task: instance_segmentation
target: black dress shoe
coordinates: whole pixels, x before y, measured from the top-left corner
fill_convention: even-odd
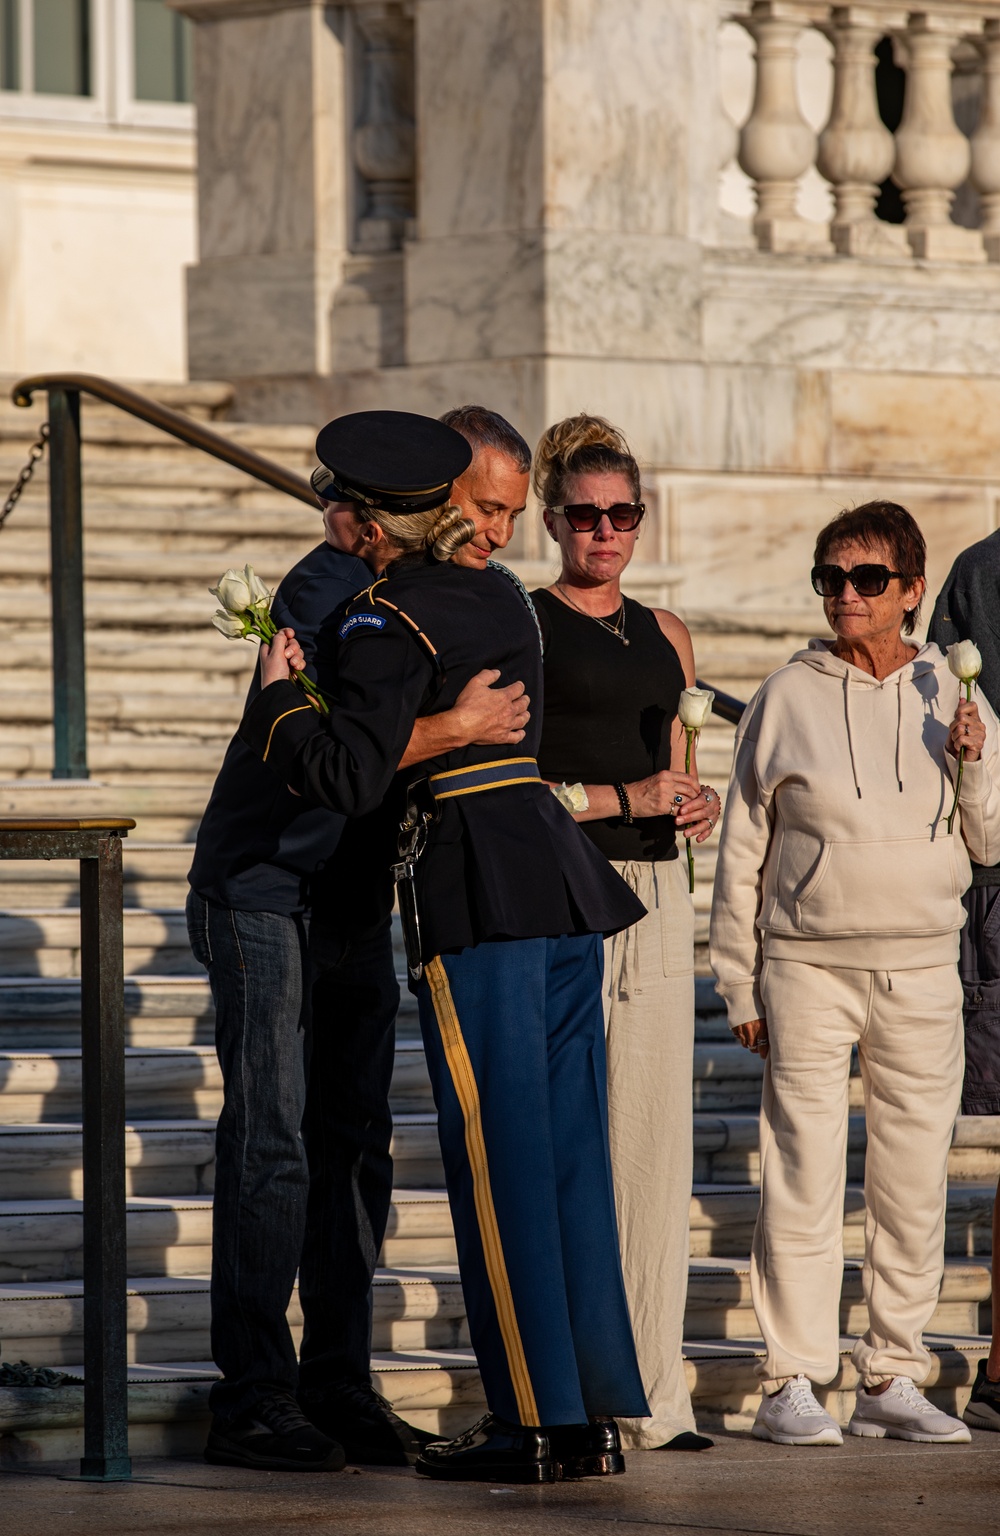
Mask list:
[[[389,1404],[369,1383],[344,1383],[328,1389],[306,1389],[299,1393],[300,1405],[316,1429],[343,1446],[347,1461],[353,1464],[411,1466],[425,1446],[436,1439],[434,1435],[411,1426],[393,1412]]]
[[[622,1474],[626,1470],[617,1423],[611,1419],[595,1419],[587,1424],[546,1427],[545,1432],[549,1439],[553,1457],[559,1462],[565,1479]]]
[[[250,1413],[230,1421],[214,1418],[204,1453],[207,1461],[213,1464],[239,1466],[260,1470],[313,1472],[322,1471],[338,1471],[345,1466],[345,1454],[341,1445],[318,1431],[302,1413],[291,1394],[275,1393],[259,1401]]]
[[[679,1433],[657,1449],[685,1452],[700,1452],[714,1447],[714,1441],[707,1437],[692,1431]]]
[[[424,1476],[446,1480],[494,1481],[504,1483],[536,1484],[555,1482],[560,1476],[559,1464],[552,1455],[547,1434],[542,1429],[511,1424],[489,1414],[453,1441],[438,1441],[426,1446],[415,1464],[415,1470]]]

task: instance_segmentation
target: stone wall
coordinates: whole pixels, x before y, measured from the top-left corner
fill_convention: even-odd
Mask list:
[[[815,529],[841,506],[879,493],[908,503],[930,539],[933,587],[959,547],[997,527],[998,456],[992,431],[1000,368],[1000,5],[940,1],[916,14],[884,1],[839,7],[806,0],[508,0],[501,7],[478,0],[365,0],[329,9],[309,0],[181,0],[198,24],[200,148],[203,259],[190,275],[191,373],[234,378],[239,412],[248,417],[311,421],[374,404],[436,412],[474,397],[505,411],[531,439],[553,418],[586,407],[624,426],[645,464],[653,512],[634,571],[636,587],[693,613],[723,610],[760,622],[814,611],[806,579]],[[902,120],[891,130],[878,113],[874,48],[883,38],[907,84]],[[540,520],[526,519],[516,553],[534,575],[549,569]],[[877,186],[892,171],[902,189],[906,224],[875,218]],[[971,101],[960,132],[953,109]]]

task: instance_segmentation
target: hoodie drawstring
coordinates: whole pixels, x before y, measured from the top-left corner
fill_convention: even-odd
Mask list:
[[[862,798],[862,793],[859,781],[855,757],[851,725],[850,704],[850,673],[845,668],[844,679],[844,696],[845,720],[850,759],[854,783],[858,798]]]
[[[898,789],[902,794],[903,788],[901,762],[902,748],[902,672],[897,674],[897,731],[895,761],[895,767]]]

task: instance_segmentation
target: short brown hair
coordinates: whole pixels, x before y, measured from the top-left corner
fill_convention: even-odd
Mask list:
[[[840,543],[855,542],[872,551],[881,547],[888,550],[892,567],[908,581],[925,577],[926,545],[920,529],[912,515],[901,505],[887,501],[875,500],[853,509],[845,509],[821,529],[817,537],[814,554],[814,565],[827,563],[830,551]],[[919,602],[915,608],[907,611],[902,624],[902,633],[909,635],[915,630],[921,606]]]

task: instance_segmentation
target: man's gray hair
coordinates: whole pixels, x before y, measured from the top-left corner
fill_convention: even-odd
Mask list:
[[[449,410],[439,418],[442,423],[453,428],[466,438],[475,452],[484,447],[493,448],[509,458],[520,473],[529,473],[531,466],[531,450],[522,435],[499,413],[480,405],[470,404]]]

